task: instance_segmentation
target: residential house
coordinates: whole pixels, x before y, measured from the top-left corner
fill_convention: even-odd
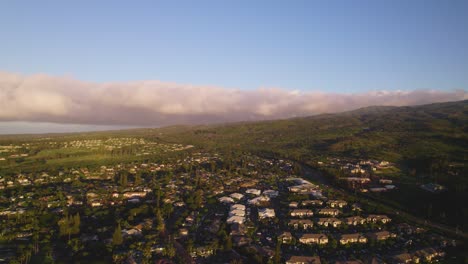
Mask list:
[[[318,212],[318,214],[323,215],[336,216],[341,213],[340,212],[338,209],[328,208],[322,208],[324,209],[320,209],[316,212]]]
[[[218,199],[220,202],[225,204],[230,203],[234,203],[234,202],[233,198],[225,196],[222,197]]]
[[[179,232],[180,236],[187,236],[189,232],[188,229],[184,228],[180,228],[182,229],[179,229]]]
[[[320,218],[317,220],[317,224],[321,226],[326,226],[324,227],[332,226],[336,228],[337,227],[342,224],[342,221],[336,218]]]
[[[292,242],[293,238],[292,234],[289,232],[284,232],[278,236],[278,240],[282,242],[284,244],[288,244]]]
[[[360,225],[364,224],[366,221],[367,220],[359,216],[351,216],[353,217],[348,217],[343,219],[346,224],[349,225],[354,225],[352,226]]]
[[[340,236],[339,243],[343,245],[351,243],[367,243],[367,238],[363,235],[359,233],[356,233],[352,234],[343,234]]]
[[[264,196],[269,196],[267,197],[273,198],[277,197],[279,194],[279,192],[275,190],[265,190],[263,193]]]
[[[324,234],[304,234],[299,238],[299,242],[305,244],[316,244],[323,245],[328,243],[328,237]]]
[[[243,194],[237,193],[233,193],[229,195],[231,198],[238,200],[242,199],[244,196]]]
[[[391,257],[392,261],[392,263],[399,264],[415,263],[419,263],[420,259],[418,256],[407,253],[401,253],[403,254],[398,254]]]
[[[295,209],[291,211],[290,214],[293,217],[309,217],[313,216],[313,211],[309,209]]]
[[[307,194],[316,192],[317,191],[317,187],[316,185],[308,184],[302,184],[304,185],[299,185],[288,187],[289,191],[293,193]]]
[[[290,202],[289,205],[290,208],[297,208],[298,206],[298,202]]]
[[[424,260],[428,262],[432,262],[436,258],[445,256],[445,253],[441,251],[439,251],[433,248],[423,248],[425,249],[418,250],[414,252],[414,256],[415,255],[421,258],[420,259]]]
[[[372,223],[376,223],[380,222],[385,224],[391,221],[391,219],[385,215],[368,215],[366,219],[368,223],[369,222]]]
[[[395,238],[396,236],[397,235],[388,231],[379,231],[377,232],[369,233],[368,236],[369,238],[374,240],[381,241],[386,240],[390,238]]]
[[[261,194],[261,191],[257,189],[247,189],[245,192],[245,193],[250,194],[256,195],[257,196]]]
[[[229,213],[229,216],[240,216],[244,217],[245,215],[245,210],[233,209],[235,210],[231,210]]]
[[[146,192],[142,192],[130,191],[131,192],[127,192],[123,193],[123,197],[126,198],[133,198],[138,197],[142,198],[146,196],[147,194]]]
[[[321,264],[320,258],[317,256],[292,256],[284,263],[289,264]]]
[[[323,201],[321,200],[305,200],[301,202],[301,206],[319,206],[323,205]]]
[[[275,212],[274,209],[264,208],[260,209],[258,209],[258,215],[259,219],[272,218],[276,217],[275,216]]]
[[[245,217],[241,216],[233,215],[235,216],[232,216],[228,217],[227,221],[225,221],[229,224],[233,224],[235,223],[239,224],[243,224],[245,220]]]
[[[270,201],[270,198],[266,196],[260,196],[253,199],[249,200],[248,199],[248,204],[251,205],[258,205],[262,203],[265,203]]]
[[[239,204],[233,204],[235,205],[231,205],[230,210],[244,210],[246,209],[245,205]]]
[[[288,224],[288,226],[290,226],[296,229],[300,228],[305,230],[313,227],[313,223],[311,220],[307,219],[291,219]]]
[[[394,182],[392,180],[388,179],[381,179],[380,178],[379,183],[384,184],[391,184]]]
[[[330,200],[326,203],[332,208],[333,208],[337,207],[342,208],[347,205],[347,202],[343,200]]]

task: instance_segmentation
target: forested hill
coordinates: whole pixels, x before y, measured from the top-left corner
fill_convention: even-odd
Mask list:
[[[216,148],[220,150],[267,152],[296,159],[309,160],[331,156],[340,157],[371,158],[401,163],[422,160],[442,160],[466,165],[468,158],[468,100],[463,101],[406,107],[386,107],[375,106],[337,114],[326,114],[308,117],[271,121],[233,123],[220,125],[192,126],[176,126],[154,129],[138,129],[117,131],[65,134],[51,134],[46,137],[64,140],[84,138],[100,138],[133,136],[170,143],[192,144],[199,148]],[[34,135],[28,136],[17,135],[13,136],[0,136],[0,145],[14,142],[40,138],[45,135]]]
[[[463,101],[406,107],[369,107],[338,114],[328,114],[308,117],[283,120],[221,125],[171,128],[158,129],[157,135],[161,139],[171,141],[181,141],[192,144],[222,148],[227,147],[243,150],[269,151],[287,156],[305,159],[324,156],[365,157],[388,160],[395,162],[411,159],[440,158],[456,162],[466,163],[468,158],[468,100]]]

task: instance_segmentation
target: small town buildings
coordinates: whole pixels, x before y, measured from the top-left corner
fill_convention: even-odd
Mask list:
[[[425,229],[418,227],[412,226],[406,223],[402,223],[398,225],[397,228],[400,233],[403,233],[408,235],[421,233],[425,232]]]
[[[229,216],[240,216],[244,217],[245,215],[245,210],[233,209],[235,210],[231,210],[229,213]]]
[[[182,207],[186,205],[183,201],[177,201],[179,202],[175,202],[174,205],[174,206],[178,207]]]
[[[284,244],[288,244],[292,242],[293,241],[293,237],[291,233],[289,232],[284,232],[278,236],[278,240],[282,242]]]
[[[382,187],[377,187],[373,188],[369,188],[370,193],[371,192],[375,192],[377,193],[381,192],[385,192],[389,189]]]
[[[352,234],[343,234],[340,236],[339,243],[343,245],[351,243],[367,243],[367,238],[363,235],[359,233],[356,233]]]
[[[299,238],[299,242],[305,244],[316,244],[323,245],[328,243],[328,238],[326,235],[322,234],[304,234]]]
[[[179,234],[182,236],[187,236],[189,232],[188,229],[184,228],[180,228],[182,229],[179,229]]]
[[[234,199],[230,197],[224,196],[218,199],[221,203],[227,204],[230,203],[234,203]]]
[[[148,193],[141,191],[143,192],[137,192],[131,191],[133,192],[127,192],[123,193],[123,197],[126,198],[134,198],[138,197],[142,198],[146,196],[147,194]]]
[[[246,234],[247,230],[246,226],[242,224],[237,224],[235,223],[231,225],[231,230],[230,235],[233,236],[242,236]]]
[[[278,196],[279,194],[279,192],[275,190],[265,190],[262,195],[272,198],[274,198]]]
[[[368,215],[366,219],[368,223],[383,223],[385,224],[391,221],[391,220],[388,216],[384,215],[375,215],[371,214],[373,215]]]
[[[284,263],[289,264],[321,264],[320,257],[316,256],[292,256]]]
[[[359,216],[351,216],[353,217],[348,217],[343,219],[344,222],[348,225],[353,225],[353,226],[365,224],[367,220]]]
[[[317,223],[318,225],[327,227],[332,226],[336,228],[337,227],[342,224],[342,221],[336,218],[319,218],[317,221]]]
[[[333,208],[337,207],[342,208],[347,205],[347,202],[343,200],[329,200],[327,203],[327,205],[331,207],[332,208]]]
[[[249,199],[247,203],[250,205],[258,205],[262,203],[265,203],[270,201],[270,198],[266,196],[261,196],[254,198],[250,200]]]
[[[304,185],[299,185],[288,187],[289,191],[293,193],[308,194],[312,193],[318,190],[316,185],[308,184],[302,184]]]
[[[324,209],[319,209],[317,212],[318,214],[323,215],[336,216],[340,214],[340,211],[338,209],[330,208],[322,208]]]
[[[134,228],[130,228],[132,229],[126,229],[122,230],[122,234],[124,237],[133,236],[140,236],[142,235],[142,231],[138,229]]]
[[[417,256],[412,254],[406,253],[401,253],[403,254],[398,254],[391,257],[392,263],[399,264],[415,263],[419,263],[420,262],[420,258]]]
[[[311,220],[307,219],[291,219],[288,224],[288,226],[292,227],[295,229],[302,229],[307,230],[305,229],[311,228],[313,227],[313,223]]]
[[[308,206],[321,206],[323,205],[323,201],[321,200],[305,200],[301,202],[301,206],[307,207]]]
[[[231,205],[230,210],[244,210],[246,209],[245,205],[239,204],[233,204],[235,205]]]
[[[257,189],[248,189],[244,192],[247,194],[252,194],[258,196],[261,194],[261,191]]]
[[[242,199],[244,196],[243,194],[237,193],[233,193],[229,195],[231,198],[238,200]]]
[[[379,183],[384,184],[391,184],[394,182],[392,180],[388,179],[381,179],[380,178]]]
[[[360,183],[363,184],[368,183],[370,182],[370,178],[364,177],[348,177],[344,178],[340,178],[346,181],[351,183],[354,182]]]
[[[236,223],[239,224],[243,224],[245,221],[245,217],[241,216],[234,215],[234,216],[227,217],[229,218],[226,220],[227,224],[232,224]]]
[[[445,254],[443,251],[439,251],[433,248],[423,248],[425,249],[418,250],[414,252],[414,255],[427,262],[431,262],[436,258],[445,256]]]
[[[336,261],[335,264],[363,264],[365,263],[360,260],[346,260],[344,261]],[[370,262],[373,263],[371,264],[378,263],[377,261],[375,262]]]
[[[259,219],[272,218],[276,217],[275,216],[275,212],[274,209],[264,208],[260,209],[258,209],[258,215]]]
[[[295,209],[290,212],[290,216],[295,217],[309,217],[313,216],[313,211],[309,209]]]
[[[298,206],[298,202],[290,202],[289,205],[290,208],[297,208]]]
[[[447,189],[443,186],[438,184],[432,183],[427,183],[429,184],[424,184],[420,186],[423,190],[425,190],[429,192],[435,193],[439,193]]]
[[[388,231],[379,231],[377,232],[369,233],[368,236],[369,238],[377,241],[381,241],[386,240],[390,238],[395,238],[396,236],[397,235]]]

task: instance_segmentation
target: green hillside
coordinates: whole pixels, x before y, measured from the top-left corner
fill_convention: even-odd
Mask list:
[[[449,160],[463,163],[467,161],[468,147],[468,101],[455,102],[411,107],[370,107],[339,114],[331,114],[283,120],[210,126],[167,128],[158,130],[161,134],[156,137],[169,141],[180,141],[212,147],[234,147],[245,150],[259,150],[270,151],[293,157],[312,158],[327,155],[350,157],[386,159],[393,162],[402,162],[408,159],[414,159],[432,157],[444,157]]]

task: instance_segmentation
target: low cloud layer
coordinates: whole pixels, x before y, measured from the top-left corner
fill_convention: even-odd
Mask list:
[[[384,105],[399,106],[461,100],[468,99],[468,92],[461,90],[448,92],[432,90],[397,91],[374,91],[356,94],[327,93],[318,91],[308,92],[293,91],[275,88],[263,88],[249,91],[207,86],[196,86],[156,81],[141,81],[121,83],[95,83],[85,82],[70,78],[45,75],[32,75],[26,76],[12,73],[0,72],[0,121],[16,121],[112,125],[149,126],[160,126],[176,124],[191,124],[259,120],[284,118],[345,111],[373,105]]]

